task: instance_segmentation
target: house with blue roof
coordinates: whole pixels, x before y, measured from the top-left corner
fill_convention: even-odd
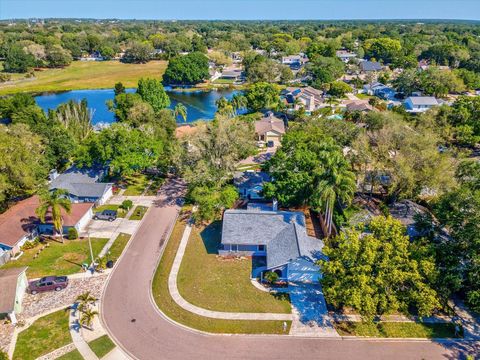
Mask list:
[[[306,229],[305,215],[301,212],[269,210],[252,208],[245,210],[232,209],[225,211],[223,218],[222,236],[219,256],[237,256],[260,257],[265,258],[265,266],[256,270],[261,275],[269,270],[278,274],[280,280],[296,283],[318,283],[321,277],[320,269],[316,262],[325,257],[322,252],[324,244],[320,239],[308,236]]]

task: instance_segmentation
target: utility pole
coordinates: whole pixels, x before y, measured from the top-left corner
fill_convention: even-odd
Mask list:
[[[88,231],[88,238],[90,251],[91,259],[91,266],[93,267],[94,262],[93,251],[91,241],[90,234]]]

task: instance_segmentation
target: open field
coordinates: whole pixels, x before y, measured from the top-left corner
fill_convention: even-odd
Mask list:
[[[44,245],[40,244],[33,249],[25,250],[23,255],[17,260],[11,261],[1,267],[6,268],[28,266],[27,273],[28,278],[37,278],[49,275],[69,275],[81,271],[82,263],[90,261],[90,255],[88,239],[66,240],[63,245],[60,241],[49,241],[49,247],[44,249],[35,260],[34,257],[37,251]],[[109,239],[91,238],[92,246],[94,257],[99,253]]]
[[[167,61],[151,61],[145,64],[127,64],[116,61],[93,62],[81,61],[75,61],[69,66],[62,69],[47,69],[35,72],[35,77],[30,79],[20,78],[17,74],[13,77],[14,81],[2,84],[0,84],[0,95],[21,92],[31,92],[35,93],[72,90],[113,88],[114,84],[121,81],[125,87],[136,87],[138,80],[143,77],[161,78],[167,66]]]
[[[168,290],[168,276],[185,227],[185,218],[178,221],[166,246],[160,263],[155,275],[152,286],[153,296],[158,307],[169,317],[173,320],[196,329],[213,333],[229,333],[266,334],[283,334],[283,321],[247,321],[239,320],[235,321],[229,320],[223,320],[208,318],[196,315],[185,310],[178,306],[171,297]],[[289,329],[291,321],[288,322],[288,329]]]
[[[13,357],[14,360],[33,360],[40,356],[62,347],[72,342],[69,330],[69,311],[65,309],[53,313],[40,318],[25,330],[19,333]]]
[[[335,328],[341,336],[360,336],[386,338],[453,338],[462,336],[462,332],[455,337],[455,328],[453,324],[449,323],[425,323],[403,322],[383,322],[370,324],[368,323],[354,322],[343,322],[339,323],[334,323]]]
[[[291,313],[291,307],[286,293],[277,297],[267,292],[263,292],[257,289],[251,284],[250,277],[252,265],[252,260],[247,258],[241,259],[223,259],[217,256],[217,251],[221,238],[221,222],[216,222],[204,228],[193,228],[178,275],[178,286],[180,294],[189,302],[200,307],[215,311],[237,312],[272,313]]]

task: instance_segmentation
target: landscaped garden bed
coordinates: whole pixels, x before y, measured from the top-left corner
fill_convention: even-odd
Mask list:
[[[148,209],[148,207],[138,205],[140,206],[136,206],[131,215],[129,219],[130,220],[141,220],[144,216]]]
[[[0,268],[6,268],[28,266],[27,275],[30,278],[37,278],[50,275],[69,275],[78,272],[82,270],[82,263],[90,263],[90,252],[88,239],[69,240],[65,239],[63,244],[59,239],[56,240],[50,240],[44,243],[40,243],[32,249],[25,250],[22,256],[17,260],[8,262]],[[108,240],[104,238],[91,238],[92,247],[94,258],[98,255]]]

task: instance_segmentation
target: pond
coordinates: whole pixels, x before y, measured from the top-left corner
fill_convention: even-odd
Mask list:
[[[104,90],[78,90],[56,93],[47,93],[34,97],[37,103],[46,113],[50,109],[54,109],[61,104],[70,100],[80,101],[85,98],[88,103],[88,107],[93,110],[93,115],[92,122],[94,126],[101,123],[111,123],[115,121],[113,113],[109,111],[106,102],[114,98],[114,92],[109,88]],[[239,91],[233,90],[222,90],[220,91],[193,91],[189,92],[171,91],[167,91],[171,101],[170,108],[174,108],[177,103],[182,103],[187,109],[187,122],[193,122],[199,120],[212,120],[217,109],[215,102],[222,97],[231,98]],[[183,119],[178,118],[176,123],[183,123]],[[136,89],[127,89],[127,92],[135,92]]]

